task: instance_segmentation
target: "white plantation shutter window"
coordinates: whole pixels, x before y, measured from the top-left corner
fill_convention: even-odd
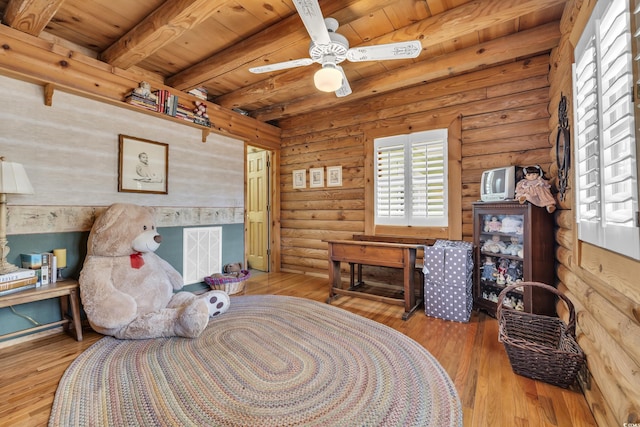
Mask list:
[[[638,202],[636,125],[633,92],[634,87],[633,64],[638,59],[632,57],[631,18],[627,1],[611,0],[599,0],[575,50],[574,80],[576,180],[578,236],[582,240],[640,260],[640,234],[638,226]]]
[[[403,145],[395,145],[387,147],[383,147],[377,150],[378,155],[377,194],[377,206],[378,216],[389,219],[399,219],[398,223],[404,220],[405,212],[405,157]]]
[[[406,226],[446,226],[448,217],[447,204],[447,130],[435,130],[375,139],[375,144],[377,166],[375,178],[376,198],[376,224]]]

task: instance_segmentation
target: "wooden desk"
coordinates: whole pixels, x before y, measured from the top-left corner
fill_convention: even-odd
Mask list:
[[[53,284],[16,292],[0,296],[0,308],[23,304],[32,302],[54,298],[60,298],[60,303],[62,318],[61,320],[6,334],[0,335],[0,339],[10,338],[24,334],[46,329],[55,326],[62,325],[64,331],[70,334],[78,341],[82,341],[82,330],[80,313],[79,292],[79,283],[75,280],[64,280]],[[69,306],[71,307],[71,315],[68,314]]]
[[[366,241],[342,240],[329,240],[328,245],[329,271],[330,291],[327,303],[331,302],[339,295],[345,295],[359,297],[404,306],[405,311],[402,317],[405,321],[422,303],[422,299],[416,296],[414,274],[416,259],[416,250],[424,245]],[[374,293],[366,293],[358,289],[364,284],[360,281],[354,284],[353,271],[354,264],[399,268],[403,269],[403,298],[395,298],[378,295]],[[350,263],[351,283],[348,289],[343,288],[341,276],[341,262]]]

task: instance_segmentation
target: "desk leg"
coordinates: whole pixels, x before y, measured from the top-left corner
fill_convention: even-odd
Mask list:
[[[422,302],[422,299],[417,299],[415,292],[415,278],[414,274],[415,266],[415,250],[405,249],[404,252],[405,259],[410,261],[405,263],[403,270],[404,276],[404,303],[405,311],[402,317],[403,321],[409,318]]]
[[[341,284],[340,261],[329,260],[329,283],[330,287],[329,296],[326,302],[330,303],[338,296],[334,292],[334,288],[342,288]]]
[[[355,269],[354,271],[355,264],[350,262],[349,264],[350,272],[350,288],[348,289],[353,289],[355,286]]]
[[[350,270],[350,285],[349,290],[356,290],[360,286],[364,284],[362,277],[362,264],[358,264],[349,262]],[[355,276],[355,271],[357,268],[357,282]]]

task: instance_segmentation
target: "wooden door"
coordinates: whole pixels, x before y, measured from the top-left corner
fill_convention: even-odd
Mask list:
[[[269,152],[249,147],[247,156],[247,260],[249,268],[268,272],[269,234],[269,164]]]

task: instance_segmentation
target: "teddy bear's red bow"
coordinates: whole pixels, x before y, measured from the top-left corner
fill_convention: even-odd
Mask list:
[[[141,268],[144,264],[144,260],[142,254],[143,253],[137,252],[135,253],[130,255],[130,263],[132,268],[137,269]]]

